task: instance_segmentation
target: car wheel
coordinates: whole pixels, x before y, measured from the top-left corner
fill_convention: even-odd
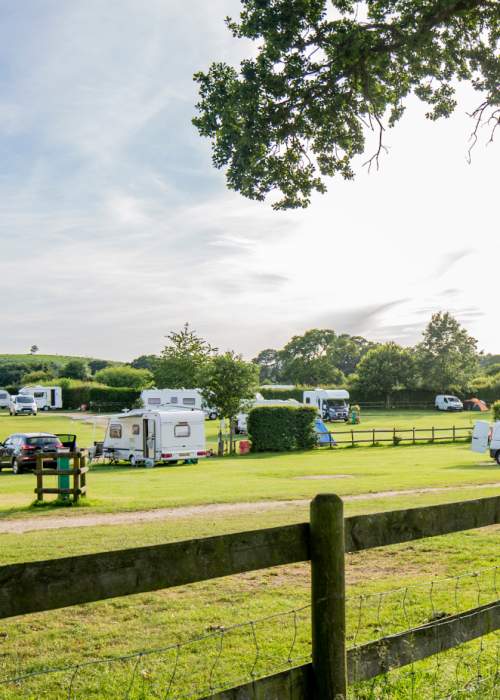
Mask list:
[[[500,464],[500,450],[496,452],[496,461],[499,466]]]
[[[129,462],[132,467],[138,466],[137,465],[137,460],[135,455],[130,455],[129,458]]]
[[[17,459],[18,458],[14,458],[14,460],[12,462],[12,468],[13,474],[15,474],[17,475],[22,473],[22,468]]]

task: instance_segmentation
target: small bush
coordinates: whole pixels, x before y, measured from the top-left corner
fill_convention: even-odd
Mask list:
[[[314,430],[315,409],[311,407],[277,406],[261,406],[250,410],[248,421],[248,432],[252,445],[252,452],[275,451],[288,451],[300,449],[310,449],[316,444],[316,436]]]
[[[492,407],[493,413],[493,419],[496,421],[500,421],[500,401],[496,401],[493,405]]]

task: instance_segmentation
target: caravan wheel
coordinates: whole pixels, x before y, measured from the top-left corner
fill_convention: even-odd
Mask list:
[[[44,406],[42,410],[45,411],[49,411],[49,406],[45,405],[47,406]]]
[[[135,456],[133,454],[129,456],[129,462],[132,467],[138,466],[137,465],[137,460]]]

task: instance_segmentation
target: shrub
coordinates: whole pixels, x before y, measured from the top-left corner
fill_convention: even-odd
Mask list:
[[[95,377],[97,381],[108,386],[125,388],[142,389],[152,385],[153,375],[148,369],[138,369],[128,366],[114,366],[101,369],[96,373]]]
[[[315,409],[311,407],[277,406],[261,406],[250,410],[248,421],[248,432],[252,445],[252,451],[256,452],[271,451],[289,451],[297,449],[309,449],[313,447],[316,441],[314,430]]]
[[[296,449],[304,450],[311,449],[316,445],[317,438],[314,428],[314,421],[316,417],[316,409],[310,406],[303,406],[295,409],[295,429]]]
[[[130,408],[137,402],[140,397],[140,391],[135,389],[127,388],[110,387],[100,386],[91,386],[89,393],[89,401],[91,408],[106,411],[119,411],[124,408]]]
[[[493,419],[496,421],[500,421],[500,401],[496,401],[493,405],[492,407],[493,413]]]

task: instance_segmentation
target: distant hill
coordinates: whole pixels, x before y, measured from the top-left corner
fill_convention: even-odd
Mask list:
[[[25,354],[0,354],[0,362],[11,362],[27,364],[53,363],[59,366],[65,365],[68,361],[77,359],[88,362],[99,361],[105,361],[115,365],[121,365],[126,363],[114,360],[102,360],[99,358],[75,356],[40,354],[39,353],[33,354],[27,353]]]

